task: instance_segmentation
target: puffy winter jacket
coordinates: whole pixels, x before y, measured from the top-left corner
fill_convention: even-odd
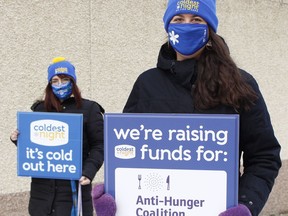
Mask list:
[[[128,113],[196,113],[219,114],[233,114],[237,113],[240,115],[240,141],[239,158],[243,156],[244,173],[239,173],[239,202],[244,204],[249,208],[253,215],[258,215],[266,202],[273,186],[276,177],[281,166],[280,154],[280,146],[274,134],[267,108],[256,81],[250,74],[240,69],[241,74],[258,95],[258,99],[250,111],[240,111],[239,114],[233,107],[225,106],[219,106],[209,110],[201,111],[194,108],[193,101],[191,94],[191,89],[197,77],[197,62],[193,59],[182,61],[176,61],[174,51],[165,44],[161,48],[158,59],[157,68],[150,69],[139,76],[135,83],[125,106],[123,112]]]
[[[62,103],[63,113],[83,113],[83,162],[82,175],[87,177],[92,181],[96,173],[102,165],[104,159],[103,146],[103,118],[102,113],[104,113],[104,109],[100,105],[95,102],[84,99],[82,101],[82,109],[77,109],[73,96]],[[49,215],[58,216],[71,216],[72,200],[72,194],[70,180],[58,180],[52,179],[32,178],[30,194],[29,209],[29,214],[33,216],[45,216]],[[93,210],[91,192],[91,184],[82,187],[82,202],[83,216],[93,216]],[[31,109],[36,112],[45,112],[44,103],[42,102],[38,102],[33,105]]]

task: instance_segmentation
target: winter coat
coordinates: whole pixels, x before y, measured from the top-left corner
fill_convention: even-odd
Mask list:
[[[123,112],[128,113],[196,113],[219,114],[239,114],[240,118],[239,158],[243,155],[243,160],[244,170],[243,175],[239,174],[239,202],[246,205],[254,216],[259,214],[264,205],[267,200],[275,179],[281,166],[281,162],[279,154],[280,150],[280,146],[274,134],[267,108],[258,86],[254,78],[247,72],[240,70],[241,74],[258,95],[258,99],[249,111],[241,111],[239,113],[232,107],[222,105],[209,110],[201,111],[194,108],[191,93],[192,88],[197,76],[197,62],[193,59],[182,61],[176,61],[175,53],[166,44],[162,46],[158,59],[157,67],[149,70],[141,74],[136,81],[125,106]]]
[[[87,177],[92,181],[96,173],[102,165],[104,159],[103,148],[103,118],[102,113],[104,113],[104,109],[100,105],[93,101],[82,99],[82,108],[77,109],[75,101],[73,97],[66,99],[62,104],[63,113],[83,113],[83,156],[82,175]],[[50,179],[32,178],[30,194],[29,211],[30,215],[35,216],[45,216],[49,215],[58,216],[71,216],[72,200],[72,193],[70,180],[60,180]],[[82,186],[82,202],[83,216],[93,216],[93,210],[91,192],[92,187],[90,183],[89,185]],[[30,108],[36,112],[45,112],[44,103],[42,102],[37,102]]]

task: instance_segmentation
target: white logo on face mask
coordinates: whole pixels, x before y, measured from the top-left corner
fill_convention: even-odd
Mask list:
[[[176,45],[174,44],[179,43],[179,39],[178,41],[179,35],[178,34],[174,34],[176,33],[172,30],[170,33],[169,31],[170,41],[172,41],[173,45]]]

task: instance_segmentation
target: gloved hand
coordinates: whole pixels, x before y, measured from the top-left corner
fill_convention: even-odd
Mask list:
[[[104,192],[104,185],[103,183],[101,184],[95,185],[93,189],[92,190],[92,196],[94,208],[96,212],[97,216],[115,216],[116,210],[116,204],[114,198],[109,194]]]
[[[220,213],[219,216],[252,216],[252,215],[250,211],[245,205],[241,204],[238,205],[238,206],[231,208],[230,208],[224,212]]]

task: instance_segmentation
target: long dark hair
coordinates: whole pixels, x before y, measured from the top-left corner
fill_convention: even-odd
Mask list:
[[[55,111],[59,112],[62,111],[61,101],[55,96],[52,90],[51,84],[49,82],[46,87],[45,92],[44,104],[46,111]],[[74,96],[76,104],[77,109],[81,108],[82,104],[82,98],[81,93],[77,85],[73,79],[71,79],[72,84],[73,82],[72,89],[72,93]],[[66,75],[58,75],[60,78],[67,77]]]
[[[210,36],[211,46],[206,47],[198,60],[197,79],[195,84],[195,88],[192,89],[195,102],[195,107],[198,109],[207,109],[215,107],[221,104],[234,107],[238,112],[240,109],[249,110],[254,103],[258,96],[249,84],[244,79],[241,75],[236,65],[230,55],[228,47],[224,40],[212,30],[210,28]]]

